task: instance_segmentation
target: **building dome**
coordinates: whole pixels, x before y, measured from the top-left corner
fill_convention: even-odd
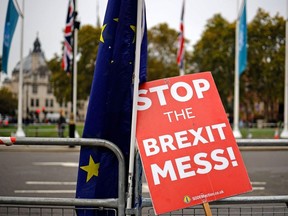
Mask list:
[[[35,42],[34,40],[34,45],[32,53],[31,50],[29,54],[29,55],[24,58],[23,59],[23,74],[26,75],[27,75],[32,72],[37,71],[47,71],[48,68],[47,65],[44,54],[41,49],[41,44],[37,35]],[[19,73],[20,69],[20,61],[19,61],[12,72],[12,76]]]

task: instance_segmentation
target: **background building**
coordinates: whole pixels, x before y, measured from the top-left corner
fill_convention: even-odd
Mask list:
[[[50,80],[52,72],[48,68],[45,58],[44,53],[41,49],[41,45],[38,36],[34,42],[33,49],[23,60],[23,105],[22,109],[23,117],[26,121],[33,122],[42,122],[55,121],[58,119],[60,110],[63,110],[66,117],[68,118],[70,109],[70,103],[60,104],[57,101],[53,93],[53,89]],[[16,66],[12,72],[12,76],[11,80],[6,79],[2,85],[8,88],[18,97],[18,88],[20,65],[19,61]]]

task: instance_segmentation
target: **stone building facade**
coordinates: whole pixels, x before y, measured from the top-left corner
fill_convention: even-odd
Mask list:
[[[63,110],[66,117],[68,117],[70,112],[71,103],[62,104],[60,105],[57,101],[53,93],[53,89],[50,81],[52,72],[48,68],[45,58],[44,53],[41,49],[41,45],[38,36],[34,43],[32,51],[30,51],[29,55],[23,58],[23,101],[22,114],[23,118],[32,122],[40,122],[55,121],[58,117],[60,110]],[[11,90],[14,94],[18,96],[18,88],[20,65],[20,61],[16,66],[12,72],[12,77],[10,80],[6,79],[3,84],[3,85]]]

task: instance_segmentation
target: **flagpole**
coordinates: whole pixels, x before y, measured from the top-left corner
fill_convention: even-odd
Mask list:
[[[75,138],[79,138],[79,135],[76,129],[77,107],[77,61],[76,56],[77,58],[78,39],[78,28],[79,28],[77,20],[76,21],[77,15],[77,0],[75,0],[75,6],[74,10],[76,14],[75,16],[74,23],[74,29],[73,42],[74,44],[73,49],[74,47],[73,54],[73,117],[75,126],[74,131],[74,136]]]
[[[18,113],[17,126],[16,137],[25,137],[25,134],[22,128],[22,106],[23,90],[22,92],[23,84],[23,50],[24,32],[24,0],[22,2],[22,13],[20,14],[21,20],[21,27],[20,46],[20,64],[18,88]]]
[[[99,11],[99,2],[100,1],[96,0],[96,15],[97,13],[96,18],[96,27],[99,28],[101,27],[100,15],[98,14],[100,14]]]
[[[285,38],[285,42],[286,40],[285,47],[285,81],[284,98],[284,127],[282,132],[280,135],[281,138],[288,138],[288,42],[287,44],[288,38],[288,1],[286,1],[286,21]]]
[[[137,9],[137,18],[136,39],[135,59],[134,76],[134,82],[133,99],[132,120],[131,127],[130,148],[129,166],[128,179],[128,188],[127,205],[127,209],[130,209],[132,205],[132,194],[133,186],[132,184],[134,168],[135,152],[136,136],[137,114],[138,91],[139,89],[139,77],[140,63],[141,39],[142,41],[141,32],[142,15],[143,5],[143,0],[138,0]]]
[[[180,62],[178,62],[179,68],[179,75],[181,76],[185,75],[185,64],[184,60],[185,50],[185,46],[184,29],[184,16],[185,4],[185,0],[183,0],[182,7],[181,15],[180,30],[180,35],[178,39],[179,46],[177,56],[177,61],[178,61],[178,57]]]
[[[236,26],[235,43],[235,65],[234,84],[234,108],[233,133],[235,138],[240,138],[242,137],[241,133],[239,129],[239,87],[240,89],[239,80],[239,40],[239,35],[238,37],[239,31],[239,17],[237,14]],[[238,15],[238,7],[239,3],[237,0],[237,13]]]

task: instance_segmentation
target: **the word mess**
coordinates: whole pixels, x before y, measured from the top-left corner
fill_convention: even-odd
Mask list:
[[[236,161],[232,146],[225,149],[215,149],[210,153],[204,152],[196,153],[192,159],[190,155],[174,159],[175,160],[167,160],[163,165],[155,164],[157,163],[151,164],[151,168],[153,179],[155,185],[159,185],[161,177],[164,179],[169,177],[171,181],[175,181],[179,179],[182,179],[196,176],[198,174],[202,175],[209,174],[210,171],[215,170],[219,171],[224,170],[230,165],[233,167],[238,166],[237,159]]]

